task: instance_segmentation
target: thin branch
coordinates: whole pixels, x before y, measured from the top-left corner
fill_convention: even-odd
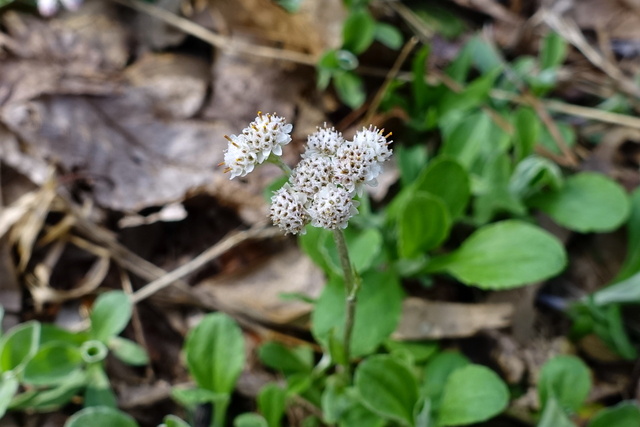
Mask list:
[[[271,59],[282,60],[314,67],[319,59],[312,55],[291,51],[252,44],[236,40],[232,38],[215,33],[191,21],[152,4],[146,3],[139,0],[111,0],[117,3],[147,14],[186,33],[202,40],[212,45],[221,50],[240,53]]]

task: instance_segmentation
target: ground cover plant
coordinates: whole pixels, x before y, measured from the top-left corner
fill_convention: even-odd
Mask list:
[[[570,11],[548,4],[441,2],[334,1],[142,2],[136,0],[33,2],[0,2],[0,173],[3,208],[0,212],[0,319],[0,424],[8,426],[224,427],[333,426],[640,426],[637,305],[640,301],[640,215],[637,100],[639,96],[631,5],[584,2]]]

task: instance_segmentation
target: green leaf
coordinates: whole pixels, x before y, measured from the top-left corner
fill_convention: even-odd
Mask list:
[[[410,370],[403,364],[397,361],[393,357],[386,355],[377,355],[368,358],[358,366],[355,375],[355,385],[365,406],[372,411],[384,417],[401,423],[405,425],[412,425],[414,408],[418,400],[418,389],[416,379]]]
[[[55,385],[59,383],[66,377],[83,365],[83,360],[80,351],[76,346],[63,342],[58,342],[54,341],[40,347],[36,354],[26,363],[23,375],[23,381],[28,384],[37,385]]]
[[[425,72],[426,62],[430,52],[430,45],[425,45],[418,50],[412,62],[412,97],[415,104],[414,110],[417,114],[422,115],[426,113],[429,103],[428,104],[429,98],[429,88],[425,79]]]
[[[18,390],[19,386],[19,382],[14,375],[4,375],[0,377],[0,419],[3,418],[10,403],[13,397]]]
[[[374,39],[376,28],[375,21],[365,9],[361,9],[351,13],[344,22],[343,27],[343,43],[342,48],[350,51],[357,55],[365,51],[370,46]]]
[[[472,54],[473,62],[478,69],[484,74],[488,74],[503,66],[504,60],[495,45],[484,39],[480,36],[475,36],[469,41],[467,45]]]
[[[461,216],[464,212],[468,202],[470,194],[470,180],[467,172],[461,164],[454,160],[440,156],[429,164],[416,180],[415,187],[417,191],[425,191],[439,197],[445,204],[448,209],[451,218],[455,219]]]
[[[387,340],[384,344],[385,348],[392,354],[401,352],[409,354],[415,363],[420,363],[425,362],[437,353],[439,346],[437,342],[419,341],[399,341]]]
[[[640,272],[626,279],[606,287],[586,297],[590,299],[592,303],[598,306],[603,306],[615,303],[640,303]]]
[[[630,196],[630,214],[627,226],[627,254],[623,265],[614,280],[615,283],[629,278],[640,273],[640,188],[636,188]]]
[[[559,189],[563,182],[562,174],[560,169],[557,164],[550,160],[539,156],[532,155],[519,162],[511,177],[509,184],[509,192],[520,198],[528,197],[540,191],[543,187],[547,186],[553,189]]]
[[[541,404],[545,406],[550,398],[556,399],[562,408],[567,411],[575,412],[582,406],[588,394],[591,387],[591,381],[589,369],[580,359],[574,356],[566,355],[560,355],[551,359],[544,364],[541,370],[538,384],[538,388]]]
[[[139,366],[145,365],[149,363],[149,358],[145,349],[135,342],[118,336],[110,338],[108,347],[117,358],[130,365]]]
[[[497,68],[492,71],[479,77],[470,84],[461,92],[449,91],[443,96],[438,105],[439,111],[442,117],[453,113],[458,114],[464,113],[471,109],[479,106],[488,100],[490,91],[494,86],[496,80],[501,71],[501,68]]]
[[[302,4],[303,0],[276,0],[277,4],[284,8],[287,12],[292,13],[297,13],[300,8]]]
[[[485,421],[499,414],[507,407],[509,400],[509,392],[506,385],[495,372],[486,367],[478,365],[468,365],[453,372],[449,377],[445,385],[441,402],[438,411],[438,421],[439,425],[453,426],[470,424]]]
[[[298,236],[298,242],[303,250],[314,262],[318,266],[328,275],[336,274],[340,274],[340,270],[336,270],[327,249],[328,245],[333,245],[332,240],[332,232],[323,228],[315,227],[308,225],[306,228],[306,233]]]
[[[356,397],[346,385],[343,377],[337,374],[335,374],[328,377],[326,381],[326,385],[323,391],[321,399],[321,405],[324,421],[330,424],[334,424],[340,421],[351,407],[358,404]]]
[[[402,307],[403,292],[396,276],[391,272],[370,271],[362,275],[362,286],[358,295],[352,340],[351,354],[356,357],[372,353],[395,329],[399,321]],[[342,279],[337,276],[330,279],[316,304],[312,316],[312,334],[326,349],[329,344],[331,334],[342,338],[344,329],[345,305],[346,295]],[[379,309],[384,306],[384,310]]]
[[[347,71],[339,72],[334,75],[334,84],[338,96],[343,103],[353,109],[359,108],[364,102],[366,98],[366,94],[363,80],[356,74],[348,71]]]
[[[614,181],[601,174],[589,172],[582,172],[569,177],[560,190],[537,196],[532,201],[532,205],[539,208],[550,216],[560,225],[579,232],[605,232],[615,230],[629,217],[630,205],[628,197],[622,187]]]
[[[249,413],[245,413],[238,416],[234,419],[234,427],[268,427],[267,421],[259,414]]]
[[[540,52],[541,68],[543,70],[560,66],[565,60],[567,52],[567,43],[563,37],[554,32],[549,32],[542,40],[542,44]]]
[[[222,313],[209,314],[188,334],[184,348],[188,369],[198,385],[202,388],[218,393],[231,393],[243,368],[245,359],[245,348],[243,335],[240,329],[233,319]]]
[[[459,249],[450,254],[434,258],[427,268],[431,272],[446,271],[464,283],[487,289],[507,289],[547,279],[559,273],[566,266],[566,255],[563,245],[554,236],[538,227],[518,220],[507,220],[482,227],[472,234]]]
[[[351,261],[357,272],[361,273],[371,268],[383,247],[383,237],[379,230],[373,228],[369,228],[362,230],[357,230],[352,227],[345,229],[345,237],[349,252]],[[335,245],[332,242],[332,249],[335,249]],[[336,261],[338,260],[336,251]]]
[[[106,342],[112,337],[118,335],[128,324],[131,317],[133,304],[128,295],[121,291],[110,291],[100,295],[95,302],[90,315],[91,325],[91,336],[96,339],[101,341]]]
[[[174,415],[167,415],[163,420],[163,424],[162,424],[158,427],[191,427],[188,423],[178,417]]]
[[[513,117],[515,129],[515,140],[516,158],[520,160],[532,154],[541,132],[542,125],[536,113],[530,107],[520,107],[515,113]]]
[[[421,388],[421,395],[433,400],[439,402],[448,379],[451,374],[457,370],[469,365],[471,361],[460,353],[450,351],[446,351],[438,354],[429,361],[425,368]]]
[[[556,140],[554,139],[546,126],[542,126],[539,141],[543,146],[555,154],[562,154],[562,150],[558,146]],[[556,125],[563,139],[569,147],[575,146],[576,136],[574,129],[570,124],[556,120]]]
[[[313,368],[313,350],[308,346],[289,347],[274,341],[269,341],[260,347],[258,351],[259,357],[263,364],[269,367],[280,371],[286,375],[294,374],[299,372],[304,373],[309,373]]]
[[[636,427],[640,425],[640,408],[636,402],[632,401],[625,401],[613,407],[608,407],[597,413],[592,419],[588,425],[588,427],[609,427],[613,426],[618,427]]]
[[[392,49],[396,50],[400,48],[403,43],[403,38],[402,34],[398,28],[392,25],[385,23],[375,22],[375,28],[374,35],[375,39],[384,45]]]
[[[46,412],[56,410],[65,405],[75,396],[80,392],[87,382],[87,375],[81,369],[73,372],[63,380],[55,387],[44,390],[33,390],[22,393],[14,397],[10,405],[12,409],[37,411]]]
[[[437,247],[448,237],[452,223],[447,207],[440,198],[425,192],[416,192],[413,197],[404,204],[398,219],[398,249],[401,256],[405,258],[413,258],[429,250]]]
[[[394,156],[398,164],[398,168],[400,172],[401,183],[403,188],[407,187],[416,180],[420,173],[428,162],[428,153],[425,145],[418,145],[410,147],[404,145],[400,145],[394,148]]]
[[[562,409],[556,399],[550,398],[544,408],[541,418],[536,427],[576,427],[567,416]]]
[[[67,420],[64,427],[85,427],[89,426],[94,427],[139,427],[138,423],[130,416],[116,409],[108,407],[92,407],[90,408],[86,408],[76,413]]]
[[[41,324],[36,321],[30,321],[15,326],[6,333],[0,340],[0,373],[13,370],[17,371],[23,367],[35,354],[38,348],[41,330]]]
[[[88,365],[86,372],[87,374],[87,385],[85,393],[84,407],[106,407],[117,408],[117,400],[111,388],[110,382],[102,365],[98,363]]]
[[[489,138],[491,126],[491,119],[482,111],[478,111],[465,116],[464,120],[455,121],[452,127],[443,129],[444,142],[440,154],[456,160],[464,167],[468,170],[477,158],[483,146],[489,143]]]
[[[183,406],[190,409],[194,409],[198,405],[206,403],[211,403],[221,399],[220,395],[211,391],[200,388],[179,388],[177,387],[172,389],[171,394],[174,399]]]
[[[272,383],[264,386],[260,391],[257,398],[258,409],[267,421],[268,427],[281,427],[281,420],[285,412],[286,406],[286,391],[277,385]]]

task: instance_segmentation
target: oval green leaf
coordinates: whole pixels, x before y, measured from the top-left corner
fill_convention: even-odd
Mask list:
[[[463,214],[469,200],[470,192],[470,180],[468,174],[462,165],[453,159],[440,158],[430,163],[423,173],[418,177],[415,184],[418,191],[424,191],[439,197],[445,204],[449,211],[451,218],[455,219]]]
[[[369,47],[373,41],[375,36],[375,22],[371,15],[366,10],[362,9],[350,14],[343,24],[343,48],[357,54],[364,52]]]
[[[446,271],[464,283],[486,289],[507,289],[547,279],[559,273],[566,265],[566,254],[563,246],[554,236],[538,227],[518,220],[507,220],[482,227],[474,233],[453,253],[434,258],[427,267],[430,272]]]
[[[622,402],[614,407],[607,408],[596,414],[588,425],[588,427],[608,427],[612,426],[621,427],[635,427],[640,426],[640,408],[636,402],[630,401]]]
[[[97,407],[86,408],[76,413],[67,420],[64,427],[85,427],[89,426],[94,427],[139,427],[138,423],[130,416],[118,410],[112,408],[99,406]]]
[[[62,342],[51,342],[42,346],[34,356],[25,366],[23,377],[24,383],[35,385],[56,385],[76,370],[82,366],[83,360],[80,350],[75,346]]]
[[[9,330],[0,340],[0,372],[4,372],[13,370],[17,370],[29,361],[37,351],[41,332],[41,324],[36,321],[30,321],[18,325]]]
[[[629,198],[622,187],[614,181],[601,174],[589,172],[582,172],[568,178],[560,190],[540,195],[532,199],[532,205],[537,207],[549,215],[559,224],[569,229],[584,233],[589,232],[605,232],[617,229],[628,218],[630,211],[630,205]]]
[[[90,316],[91,324],[91,334],[93,338],[100,341],[107,342],[110,338],[119,334],[128,324],[131,317],[133,304],[128,295],[121,291],[110,291],[100,295],[95,302]]]
[[[363,404],[371,411],[391,420],[397,421],[405,425],[412,425],[414,407],[418,400],[418,389],[416,379],[412,373],[406,366],[387,355],[380,355],[370,357],[359,365],[355,374],[355,385],[362,399]]]
[[[281,427],[281,420],[285,412],[286,406],[286,390],[280,387],[274,383],[270,383],[263,387],[260,391],[257,398],[258,408],[260,412],[266,420],[269,427]]]
[[[135,342],[121,337],[113,337],[109,342],[109,348],[118,359],[130,365],[137,366],[145,365],[149,363],[149,358],[145,349]]]
[[[429,250],[437,247],[448,237],[452,221],[446,206],[440,198],[424,192],[418,192],[405,203],[400,213],[398,221],[398,249],[401,256],[407,258],[413,258]]]
[[[197,383],[201,388],[218,393],[231,393],[244,365],[245,357],[245,347],[242,332],[234,320],[222,313],[214,313],[206,316],[188,335],[184,349],[188,368]]]
[[[438,412],[439,425],[454,426],[476,423],[490,419],[503,411],[507,407],[509,400],[509,392],[506,385],[495,372],[486,367],[478,365],[469,365],[454,371],[449,377],[445,385],[442,398]]]
[[[403,292],[396,276],[390,272],[371,271],[362,275],[362,286],[358,295],[354,327],[351,344],[351,354],[356,357],[372,353],[395,329],[399,321],[402,308]],[[312,316],[312,332],[314,336],[326,349],[329,345],[331,335],[342,338],[344,329],[345,303],[346,294],[342,280],[338,277],[333,277],[327,284],[322,294],[316,303]],[[384,306],[384,310],[379,309]]]
[[[543,406],[551,397],[558,401],[562,408],[572,411],[576,411],[581,407],[588,395],[591,385],[591,381],[589,369],[582,360],[574,356],[568,355],[561,355],[555,357],[544,364],[541,370],[538,385],[538,392]]]

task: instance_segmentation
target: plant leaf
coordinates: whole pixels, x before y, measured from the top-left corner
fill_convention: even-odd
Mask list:
[[[245,348],[243,335],[240,329],[233,319],[222,313],[209,314],[188,334],[184,349],[188,368],[198,385],[202,388],[216,393],[227,394],[232,392],[244,365],[245,357]]]
[[[83,409],[70,417],[65,424],[65,427],[85,427],[89,426],[94,427],[139,427],[138,423],[130,416],[116,409],[98,406]]]
[[[360,9],[350,14],[345,21],[343,25],[343,43],[342,48],[350,51],[357,55],[365,51],[370,46],[374,39],[376,26],[373,17],[364,9]]]
[[[518,220],[507,220],[482,227],[472,234],[459,249],[450,254],[433,258],[427,269],[432,272],[446,271],[464,283],[487,289],[507,289],[543,280],[558,274],[566,265],[566,254],[563,246],[554,236],[538,227]]]
[[[0,376],[0,419],[3,418],[10,403],[13,397],[18,390],[19,386],[19,382],[15,376],[11,375]]]
[[[272,383],[264,386],[260,391],[257,398],[258,409],[266,420],[269,427],[281,427],[281,420],[285,412],[286,406],[286,391],[277,385]]]
[[[414,258],[427,251],[437,247],[448,237],[452,222],[445,204],[437,197],[425,192],[416,192],[413,197],[404,204],[398,219],[398,249],[401,256],[405,258]]]
[[[288,375],[300,372],[303,373],[310,373],[313,367],[313,351],[310,347],[306,346],[288,347],[280,343],[273,341],[268,341],[259,348],[258,353],[260,360],[267,366],[271,368],[276,369]]]
[[[0,372],[5,372],[13,370],[18,371],[34,356],[38,348],[41,330],[41,324],[36,321],[30,321],[15,326],[6,333],[0,340]]]
[[[108,348],[113,352],[115,356],[127,364],[135,366],[141,366],[149,363],[149,358],[145,349],[135,342],[118,336],[110,338]]]
[[[640,425],[640,408],[636,402],[632,401],[625,401],[615,406],[606,408],[596,414],[592,419],[588,425],[588,427],[609,427],[613,426],[618,427],[636,427]]]
[[[82,356],[79,349],[75,346],[64,342],[54,341],[40,347],[40,348],[25,366],[23,374],[23,381],[28,384],[37,385],[57,385],[65,378],[81,367],[83,363]]]
[[[463,214],[469,200],[470,192],[470,180],[467,172],[461,164],[457,161],[440,156],[429,164],[427,168],[420,175],[417,179],[415,185],[417,191],[425,191],[439,197],[446,205],[452,219],[456,219]]]
[[[449,377],[445,385],[441,402],[438,411],[438,419],[439,425],[453,426],[470,424],[485,421],[500,413],[507,407],[509,400],[509,392],[506,385],[495,372],[486,367],[478,365],[468,365],[454,371]]]
[[[131,317],[133,305],[129,297],[123,291],[110,291],[100,295],[95,302],[90,315],[91,325],[91,336],[96,339],[106,343],[110,338],[119,334],[128,324]]]
[[[604,232],[616,230],[628,217],[630,210],[630,203],[627,195],[620,185],[602,174],[587,172],[582,172],[567,178],[564,185],[560,190],[537,196],[532,201],[532,205],[537,207],[549,215],[560,225],[579,232]]]
[[[393,357],[386,355],[376,355],[368,358],[358,366],[355,375],[355,385],[365,406],[372,411],[386,418],[408,425],[413,425],[413,412],[418,399],[418,389],[416,379],[410,370],[403,364],[397,361]]]
[[[362,286],[358,295],[352,340],[351,354],[356,357],[372,353],[395,329],[400,318],[403,294],[397,277],[391,272],[370,271],[362,275]],[[336,276],[328,282],[322,294],[316,303],[312,316],[312,332],[315,338],[327,349],[331,334],[337,337],[343,337],[346,295],[342,279]],[[384,306],[384,310],[379,309]]]
[[[538,390],[542,406],[546,405],[549,399],[556,399],[563,409],[575,412],[579,409],[584,402],[588,394],[591,387],[590,373],[588,367],[578,357],[567,355],[560,355],[551,359],[544,364],[541,370],[538,385]]]

